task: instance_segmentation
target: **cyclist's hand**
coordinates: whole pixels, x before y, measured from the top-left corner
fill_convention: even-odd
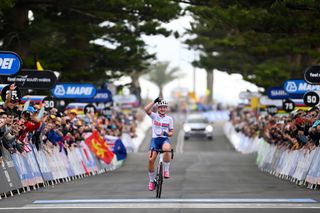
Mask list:
[[[154,103],[157,103],[161,101],[162,99],[159,97],[157,97],[154,101]]]

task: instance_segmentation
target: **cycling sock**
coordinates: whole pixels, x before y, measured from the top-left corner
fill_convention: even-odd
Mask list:
[[[169,171],[170,166],[170,162],[164,162],[164,171]]]
[[[153,182],[155,178],[155,174],[156,176],[155,172],[151,172],[147,173],[149,174],[149,182]]]

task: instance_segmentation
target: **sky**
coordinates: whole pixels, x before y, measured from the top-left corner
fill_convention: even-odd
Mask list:
[[[158,61],[167,61],[170,63],[169,67],[179,67],[184,76],[164,86],[164,98],[169,99],[172,90],[178,87],[186,88],[190,91],[193,91],[193,73],[195,70],[195,89],[197,96],[205,96],[206,92],[206,74],[205,70],[193,67],[191,63],[199,53],[192,50],[188,50],[187,45],[182,42],[186,39],[186,36],[176,39],[174,36],[166,37],[158,35],[159,36],[143,36],[143,39],[148,46],[148,51],[151,53],[155,53]],[[225,104],[231,104],[235,105],[241,101],[239,98],[239,93],[248,89],[253,92],[257,91],[258,87],[253,84],[243,80],[241,74],[233,74],[229,75],[228,73],[222,71],[214,70],[214,81],[213,96],[215,101]],[[192,19],[191,15],[186,15],[170,22],[170,23],[163,25],[168,29],[179,32],[180,35],[183,35],[186,29],[190,28],[190,23]],[[142,93],[142,97],[153,99],[157,97],[159,93],[158,88],[151,82],[147,80],[145,76],[142,76],[139,80],[141,85]],[[120,80],[120,82],[128,82],[128,76]]]
[[[187,87],[189,91],[193,91],[193,73],[195,69],[196,94],[203,97],[206,93],[206,74],[205,70],[193,67],[191,63],[198,54],[192,50],[188,50],[187,45],[182,42],[187,36],[177,39],[172,36],[168,37],[160,36],[146,36],[142,38],[148,45],[148,51],[156,54],[158,61],[170,61],[170,67],[179,67],[182,73],[184,73],[184,77],[178,79],[168,84],[164,89],[164,98],[169,98],[172,90],[177,87]],[[239,95],[241,91],[249,90],[254,92],[258,90],[258,86],[243,80],[241,74],[233,74],[229,75],[228,73],[222,71],[214,70],[214,89],[213,96],[216,101],[226,104],[236,104],[240,102]],[[164,25],[169,29],[176,31],[181,35],[190,27],[190,23],[192,19],[191,15],[187,15]],[[139,79],[142,86],[142,97],[148,97],[153,98],[157,96],[159,91],[154,84],[145,79],[147,78],[143,77]]]

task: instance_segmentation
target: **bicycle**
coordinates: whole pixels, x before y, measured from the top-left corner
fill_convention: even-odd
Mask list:
[[[156,198],[161,198],[162,187],[163,181],[163,171],[164,173],[163,164],[163,156],[164,152],[171,152],[171,159],[173,159],[174,153],[172,148],[171,151],[164,151],[161,149],[152,149],[151,152],[151,158],[154,150],[158,155],[159,153],[159,159],[158,163],[156,176],[155,180],[156,192]]]

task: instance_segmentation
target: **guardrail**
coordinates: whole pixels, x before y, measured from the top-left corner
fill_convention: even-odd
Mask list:
[[[39,188],[41,186],[53,185],[62,182],[67,182],[72,180],[103,173],[109,171],[115,170],[121,166],[124,160],[117,160],[116,155],[114,157],[111,163],[107,164],[95,156],[84,142],[81,142],[81,146],[72,149],[68,149],[68,155],[63,150],[61,151],[59,147],[55,147],[49,152],[42,150],[38,151],[33,144],[29,144],[27,145],[31,151],[29,152],[10,154],[7,150],[3,149],[4,153],[4,160],[2,164],[2,169],[0,166],[0,198],[5,197]]]
[[[284,147],[279,147],[275,145],[268,144],[264,139],[256,137],[253,140],[240,133],[237,133],[231,123],[229,122],[225,124],[224,129],[225,134],[238,152],[246,154],[251,153],[257,153],[256,164],[261,170],[267,172],[280,178],[288,180],[298,185],[303,185],[310,189],[316,189],[320,182],[320,147],[316,147],[312,150],[301,149],[292,151]]]

